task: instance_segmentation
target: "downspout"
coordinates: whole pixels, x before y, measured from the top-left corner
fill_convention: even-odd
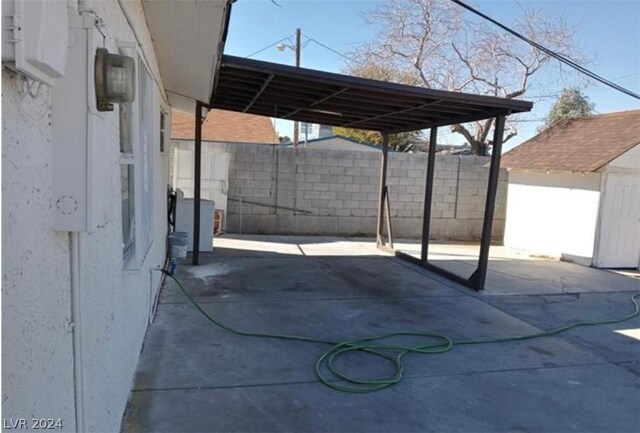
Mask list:
[[[86,431],[84,421],[83,373],[82,346],[82,326],[80,290],[80,244],[78,232],[70,232],[70,276],[71,310],[71,324],[73,340],[73,358],[75,406],[75,415],[76,431],[81,432]]]

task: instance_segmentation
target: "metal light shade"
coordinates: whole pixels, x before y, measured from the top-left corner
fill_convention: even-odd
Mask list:
[[[109,53],[107,49],[103,48],[99,48],[96,52],[95,65],[95,86],[97,107],[99,111],[113,111],[113,103],[133,102],[135,97],[135,62],[133,58],[117,54]]]

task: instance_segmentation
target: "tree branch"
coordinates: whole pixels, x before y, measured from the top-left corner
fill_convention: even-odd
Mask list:
[[[488,135],[495,119],[494,118],[490,118],[484,123],[482,132],[479,138],[479,141],[486,144]]]

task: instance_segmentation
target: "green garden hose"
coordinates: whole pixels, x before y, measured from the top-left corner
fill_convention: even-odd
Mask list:
[[[233,334],[242,336],[288,340],[325,344],[332,346],[318,358],[315,364],[315,373],[319,381],[335,390],[352,393],[365,393],[380,390],[402,381],[404,370],[403,357],[409,353],[428,354],[444,353],[451,350],[454,346],[518,341],[543,337],[552,336],[576,327],[614,324],[626,321],[640,315],[640,292],[631,296],[631,300],[635,308],[633,312],[621,318],[599,321],[573,323],[549,330],[521,336],[455,341],[446,336],[429,332],[396,332],[380,334],[368,337],[339,342],[328,340],[294,335],[248,332],[235,329],[218,321],[208,314],[198,303],[193,296],[173,274],[162,271],[173,279],[182,292],[196,309],[218,328]],[[379,378],[356,378],[339,371],[336,366],[337,358],[353,351],[359,351],[383,358],[393,364],[395,372],[392,376]],[[427,341],[423,344],[409,345],[386,344],[378,341],[399,336],[422,337]],[[330,372],[333,378],[327,376],[323,371],[323,365]]]

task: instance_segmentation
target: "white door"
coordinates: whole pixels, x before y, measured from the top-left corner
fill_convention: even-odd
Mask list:
[[[193,198],[193,188],[194,184],[193,175],[194,177],[193,168],[194,161],[193,158],[193,150],[175,149],[174,170],[173,174],[174,180],[173,184],[175,188],[179,188],[183,192],[185,197],[189,198]]]
[[[203,198],[209,199],[215,201],[215,210],[223,210],[223,221],[222,228],[226,231],[227,209],[228,184],[229,154],[225,152],[211,152],[203,153],[202,158],[202,192]]]
[[[226,229],[228,185],[229,153],[223,151],[209,150],[203,147],[201,169],[201,198],[215,201],[215,210],[223,210],[223,229]],[[174,165],[174,186],[181,189],[184,193],[185,197],[193,198],[194,174],[193,168],[194,158],[193,149],[176,149]]]
[[[596,266],[602,268],[638,268],[640,257],[640,177],[636,176],[619,174],[607,174],[601,211],[601,216]]]

